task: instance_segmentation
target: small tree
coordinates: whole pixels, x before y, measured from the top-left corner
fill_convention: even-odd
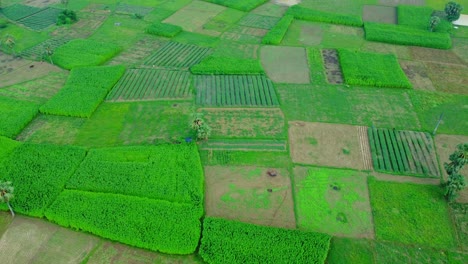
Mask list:
[[[53,50],[51,46],[49,45],[45,47],[43,53],[43,59],[47,59],[48,58],[51,64],[54,65],[52,58],[53,52]]]
[[[429,27],[429,31],[433,32],[437,26],[440,22],[440,18],[437,16],[432,16],[430,20]]]
[[[203,119],[203,114],[199,113],[195,113],[197,114],[194,114],[190,124],[191,129],[196,133],[196,136],[197,140],[207,140],[211,134],[211,130],[210,126],[206,124],[206,123]]]
[[[10,49],[10,52],[14,54],[12,55],[16,55],[14,50],[15,44],[16,46],[16,41],[14,36],[10,34],[6,34],[3,40],[3,44]]]
[[[10,202],[14,197],[14,187],[13,187],[11,182],[9,181],[0,181],[0,202],[2,203],[6,203],[13,217],[15,216],[15,214],[10,204]]]
[[[449,156],[450,163],[444,163],[445,169],[448,175],[448,179],[446,185],[446,190],[445,195],[449,202],[450,202],[456,199],[459,191],[463,189],[466,186],[464,176],[459,173],[459,172],[468,161],[468,143],[466,143],[457,145],[456,151]]]
[[[460,16],[460,14],[463,9],[463,7],[459,4],[455,2],[451,1],[447,3],[445,7],[445,11],[447,20],[451,22],[458,20]]]

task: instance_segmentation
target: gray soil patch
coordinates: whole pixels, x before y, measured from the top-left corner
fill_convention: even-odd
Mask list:
[[[397,11],[395,7],[389,6],[370,5],[367,5],[363,6],[363,13],[362,17],[363,21],[368,22],[374,22],[390,24],[396,24],[397,22]]]
[[[299,4],[302,1],[300,0],[273,0],[274,3],[280,5],[287,6],[291,6]]]
[[[379,0],[379,4],[387,6],[392,6],[405,5],[424,6],[425,4],[425,0]]]
[[[401,67],[412,84],[414,89],[421,90],[434,91],[436,90],[427,72],[427,70],[424,64],[420,62],[416,61],[400,60],[399,62]]]
[[[322,50],[322,55],[326,72],[327,79],[329,83],[334,84],[340,84],[344,83],[344,80],[340,65],[340,64],[337,51],[333,49],[326,49]]]

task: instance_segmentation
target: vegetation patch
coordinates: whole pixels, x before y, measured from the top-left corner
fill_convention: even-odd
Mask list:
[[[327,259],[327,263],[332,264],[349,263],[374,264],[374,253],[372,249],[373,244],[371,240],[361,239],[357,239],[337,237],[333,237],[329,253]]]
[[[322,168],[300,168],[296,167],[294,170],[294,196],[298,227],[307,230],[343,236],[348,236],[373,237],[372,215],[369,202],[366,177],[367,179],[367,174],[354,171]]]
[[[130,101],[145,100],[168,99],[178,99],[189,98],[191,94],[190,86],[191,82],[191,74],[187,71],[169,70],[159,69],[161,70],[149,69],[129,69],[117,83],[107,97],[107,100],[112,101]]]
[[[340,65],[343,72],[345,83],[353,85],[363,85],[383,87],[411,88],[411,84],[401,68],[395,56],[390,54],[363,53],[344,50],[339,50]]]
[[[287,263],[291,262],[302,263],[324,263],[329,248],[330,236],[323,234],[260,226],[216,218],[205,218],[200,250],[200,254],[207,263],[251,263],[260,260],[265,263]]]
[[[183,68],[187,68],[196,64],[200,62],[204,58],[209,55],[212,49],[203,47],[175,42],[169,42],[159,49],[153,54],[147,58],[144,62],[145,65],[154,66],[178,67]]]
[[[260,166],[267,167],[273,164],[277,167],[288,167],[290,164],[290,160],[289,155],[286,151],[282,152],[260,151],[253,151],[255,150],[247,151],[223,150],[199,150],[200,156],[202,164],[206,166],[225,165],[234,165],[245,166],[249,165],[254,166]]]
[[[115,55],[120,51],[120,47],[114,44],[97,42],[92,40],[80,39],[75,39],[57,48],[52,56],[53,61],[59,66],[65,69],[72,69],[77,67],[88,66],[96,66],[102,64],[111,58]]]
[[[236,9],[243,11],[249,11],[255,8],[268,1],[269,0],[204,0],[204,1],[213,3]]]
[[[348,25],[353,26],[362,26],[363,23],[361,17],[357,15],[345,15],[334,13],[321,11],[307,8],[297,5],[290,7],[286,13],[286,15],[292,15],[296,19],[319,22]]]
[[[154,22],[156,23],[153,23],[145,29],[145,32],[149,34],[171,38],[175,36],[182,31],[182,28],[178,26],[170,24],[158,22]]]
[[[21,52],[21,56],[25,58],[28,58],[34,60],[41,60],[50,61],[51,58],[49,57],[47,53],[48,51],[52,52],[58,48],[58,47],[63,45],[72,40],[68,37],[62,36],[58,36],[60,37],[56,37],[48,39]],[[53,59],[52,62],[53,64]]]
[[[3,160],[8,158],[15,148],[21,145],[22,143],[11,139],[6,137],[0,136],[0,164],[1,164]]]
[[[432,8],[425,6],[418,6],[402,5],[397,6],[398,22],[399,25],[403,25],[428,30],[430,18],[433,12]]]
[[[48,7],[43,9],[38,12],[26,17],[17,20],[17,22],[22,24],[31,29],[37,31],[42,30],[52,25],[55,25],[57,21],[57,17],[64,11],[61,9],[49,7]]]
[[[383,240],[396,241],[408,244],[413,244],[426,245],[441,248],[451,248],[455,246],[451,221],[449,217],[447,204],[443,197],[442,190],[439,186],[431,185],[424,185],[378,181],[373,178],[369,178],[369,186],[372,209],[374,220],[376,236],[377,240]]]
[[[228,8],[218,14],[214,17],[210,19],[207,23],[203,25],[203,29],[219,31],[224,31],[233,25],[241,19],[246,13],[236,9]]]
[[[432,138],[428,133],[387,129],[368,128],[368,133],[369,141],[371,149],[374,168],[380,171],[386,171],[394,173],[408,175],[408,174],[439,178],[439,173],[436,155]]]
[[[69,77],[65,86],[56,95],[40,108],[40,111],[45,114],[50,114],[81,117],[90,117],[97,107],[103,101],[107,94],[124,73],[125,69],[123,66],[104,66],[100,67],[85,67],[73,69]]]
[[[276,106],[279,104],[272,82],[269,79],[262,75],[195,75],[196,103],[205,106],[251,106],[255,107]]]
[[[260,53],[261,62],[266,72],[267,76],[277,83],[310,83],[310,79],[306,52],[304,48],[300,47],[292,47],[270,46],[262,46]]]
[[[0,135],[12,138],[21,132],[21,131],[36,115],[38,113],[39,105],[28,101],[24,101],[16,99],[0,96]]]
[[[14,149],[9,158],[4,161],[4,166],[0,168],[1,175],[13,183],[15,190],[15,199],[10,202],[15,211],[32,216],[38,217],[42,217],[46,208],[53,202],[62,191],[69,178],[84,158],[87,150],[77,147],[47,145],[40,145],[25,143]],[[1,209],[6,209],[6,205],[1,203]]]
[[[124,3],[118,2],[115,8],[115,11],[116,13],[133,14],[131,15],[136,14],[140,15],[145,16],[150,13],[153,9],[152,7],[142,6],[135,5],[131,5]]]
[[[238,23],[239,25],[256,28],[266,29],[268,30],[274,27],[280,20],[280,18],[276,17],[259,15],[255,14],[248,14],[248,15],[242,18]]]
[[[290,15],[285,15],[287,16],[282,17],[280,21],[266,34],[262,40],[262,44],[270,44],[277,45],[281,42],[294,18],[294,17]]]
[[[41,8],[38,7],[19,4],[14,4],[9,6],[1,8],[0,13],[2,14],[9,19],[15,21],[19,20],[22,18],[30,16],[36,13],[41,11]]]
[[[255,59],[243,59],[228,57],[208,57],[203,60],[198,64],[191,67],[190,70],[193,74],[234,74],[263,74],[264,71],[259,61]]]

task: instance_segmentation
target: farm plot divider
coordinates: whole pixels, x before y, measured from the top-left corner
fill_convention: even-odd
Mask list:
[[[403,131],[392,129],[368,128],[368,134],[374,168],[379,171],[419,176],[434,177],[439,177],[439,171],[433,142],[431,137],[428,133],[409,131]]]

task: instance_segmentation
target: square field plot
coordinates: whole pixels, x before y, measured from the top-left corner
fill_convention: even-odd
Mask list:
[[[190,86],[191,74],[187,71],[165,70],[141,69],[129,69],[109,94],[106,100],[115,101],[132,101],[145,100],[168,99],[181,99],[190,97]]]
[[[211,50],[210,48],[199,47],[194,45],[178,43],[179,42],[168,42],[145,60],[143,64],[150,66],[161,66],[170,67],[187,68],[196,64],[200,62],[204,58],[210,54]]]
[[[205,208],[207,216],[216,217],[221,217],[256,224],[289,228],[295,228],[296,226],[290,180],[287,170],[283,169],[266,168],[258,167],[233,167],[209,166],[205,168]],[[268,172],[276,172],[276,176],[269,176]]]
[[[199,30],[212,18],[226,9],[226,8],[221,6],[201,1],[196,0],[191,3],[180,9],[175,13],[171,16],[162,22],[177,25],[181,27],[187,31],[194,32]]]
[[[261,62],[269,78],[278,83],[310,83],[309,69],[306,52],[304,48],[296,47],[263,46],[260,51],[260,56]]]
[[[372,154],[372,157],[375,169],[381,171],[387,171],[402,174],[407,174],[437,178],[439,177],[439,171],[433,142],[431,137],[428,133],[422,132],[405,131],[386,129],[369,128],[368,131],[369,142]]]
[[[364,5],[363,8],[363,21],[368,22],[374,22],[392,24],[396,24],[397,22],[397,11],[396,7],[387,6],[369,5]]]
[[[443,190],[440,186],[434,185],[424,185],[405,183],[401,183],[378,181],[372,178],[369,181],[369,188],[375,228],[375,235],[378,240],[384,240],[397,241],[402,243],[424,245],[441,248],[452,248],[455,244],[451,220],[448,211],[447,204],[443,196]]]
[[[289,131],[290,149],[292,160],[296,163],[325,166],[361,169],[371,169],[370,151],[367,142],[366,130],[361,127],[356,126],[320,123],[310,123],[298,121],[291,121],[289,124]]]
[[[361,237],[373,238],[373,232],[372,217],[367,186],[367,174],[355,171],[321,168],[316,168],[294,167],[294,196],[298,227],[309,231],[313,231],[342,236]]]

